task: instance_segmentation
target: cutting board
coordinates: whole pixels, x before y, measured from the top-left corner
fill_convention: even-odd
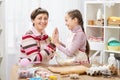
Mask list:
[[[83,65],[77,65],[73,66],[49,66],[48,69],[53,72],[55,73],[64,74],[85,74],[86,72],[89,68]]]

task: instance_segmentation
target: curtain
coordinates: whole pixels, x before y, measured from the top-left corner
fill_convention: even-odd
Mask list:
[[[41,6],[40,5],[40,0],[6,0],[5,8],[6,20],[5,18],[6,22],[5,20],[6,28],[6,35],[7,43],[6,41],[7,45],[8,53],[12,53],[16,51],[19,46],[20,39],[22,35],[23,34],[24,34],[27,29],[31,27],[32,24],[31,23],[30,17],[31,11],[37,7]]]

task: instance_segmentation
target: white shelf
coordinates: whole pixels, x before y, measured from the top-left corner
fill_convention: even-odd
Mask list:
[[[97,42],[89,41],[91,51],[92,50],[103,50],[104,48],[104,43],[102,42]]]
[[[115,51],[107,50],[106,45],[107,47],[108,41],[111,37],[113,37],[119,40],[120,42],[120,26],[117,26],[117,24],[114,26],[111,25],[107,26],[108,25],[108,21],[107,23],[109,17],[114,17],[112,16],[119,17],[120,17],[120,0],[90,0],[88,1],[89,0],[85,1],[85,6],[84,19],[85,17],[84,21],[85,21],[84,23],[86,34],[88,38],[89,39],[94,41],[94,37],[95,39],[95,41],[96,41],[96,37],[100,37],[103,38],[103,42],[94,42],[90,41],[89,42],[91,51],[92,50],[100,51],[101,49],[101,60],[104,59],[107,59],[107,55],[106,57],[105,53],[120,53],[120,51]],[[100,8],[101,10],[102,15],[101,19],[105,20],[104,21],[104,25],[101,23],[102,24],[97,23],[97,12]],[[92,24],[92,21],[91,23],[89,22],[90,20],[93,21],[93,24],[103,25],[103,26],[92,25],[88,25],[88,24]],[[113,4],[114,2],[115,4],[110,7],[111,4]],[[103,62],[105,60],[101,61]],[[108,5],[109,3],[110,5]]]
[[[105,28],[109,28],[114,29],[112,28],[120,29],[120,26],[105,26]]]
[[[105,3],[120,3],[120,0],[106,0]]]
[[[100,26],[94,25],[88,25],[85,27],[96,28],[104,28],[104,26]]]
[[[116,51],[110,50],[105,50],[105,52],[114,53],[119,53],[120,55],[120,51]]]
[[[86,3],[93,4],[98,4],[105,3],[103,1],[105,0],[101,1],[95,1],[97,0],[93,1],[86,1]]]

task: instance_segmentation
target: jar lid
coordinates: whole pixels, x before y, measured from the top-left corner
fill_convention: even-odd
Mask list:
[[[120,41],[114,37],[110,37],[112,38],[109,38],[108,43],[112,41]]]

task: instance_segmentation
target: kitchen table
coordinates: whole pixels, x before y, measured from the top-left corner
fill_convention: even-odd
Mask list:
[[[76,80],[120,80],[120,77],[118,76],[114,76],[107,78],[103,77],[102,75],[100,76],[91,76],[84,74],[85,75],[81,75],[80,74],[79,79]],[[26,79],[18,79],[17,71],[18,69],[18,65],[13,65],[12,70],[11,68],[11,73],[10,80],[28,80]],[[54,73],[55,74],[55,76],[56,74],[58,79],[56,80],[72,80],[74,79],[70,79],[70,77],[63,75],[65,76],[58,74]],[[47,69],[48,66],[43,65],[39,66]],[[38,66],[38,65],[37,64],[37,66]]]

